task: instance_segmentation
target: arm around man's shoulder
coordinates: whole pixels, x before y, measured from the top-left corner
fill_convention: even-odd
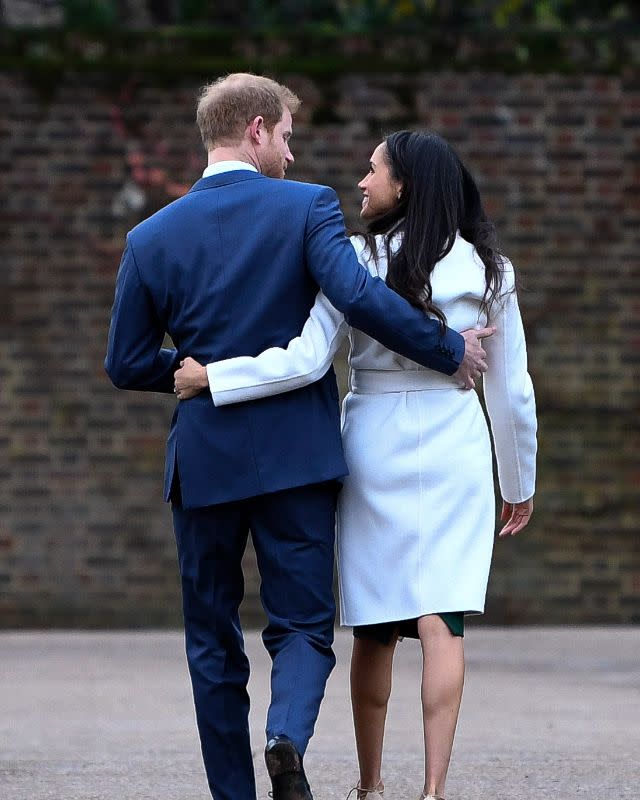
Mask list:
[[[305,228],[305,254],[307,267],[330,301],[339,311],[343,312],[348,323],[375,338],[388,348],[425,366],[447,374],[456,372],[464,356],[465,346],[461,335],[449,329],[441,330],[439,323],[425,315],[421,310],[412,306],[377,277],[373,277],[359,262],[353,246],[346,235],[343,216],[336,193],[328,187],[318,186],[310,203]]]

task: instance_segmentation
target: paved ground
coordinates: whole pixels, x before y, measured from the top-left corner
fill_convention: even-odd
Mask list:
[[[135,632],[129,633],[0,633],[0,800],[210,800],[200,763],[188,680],[180,633]],[[467,682],[448,788],[448,800],[505,800],[639,798],[640,790],[640,628],[528,629],[474,629],[466,634]],[[349,636],[342,632],[337,638],[338,666],[331,678],[321,718],[305,763],[318,800],[343,800],[356,775],[347,688]],[[404,642],[399,647],[387,738],[385,774],[388,800],[415,800],[421,781],[420,715],[418,697],[419,663],[416,643]],[[248,635],[247,647],[254,666],[252,681],[252,725],[260,800],[268,796],[262,760],[262,730],[267,694],[268,662],[256,634]]]

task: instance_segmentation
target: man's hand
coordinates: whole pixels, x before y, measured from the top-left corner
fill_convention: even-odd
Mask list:
[[[504,502],[500,519],[506,523],[500,532],[498,536],[503,537],[509,534],[514,535],[523,529],[528,524],[533,512],[533,497],[528,500],[513,504]]]
[[[461,332],[461,334],[465,341],[465,350],[463,359],[459,368],[453,377],[457,379],[463,388],[468,389],[474,389],[476,380],[480,378],[481,374],[487,371],[486,354],[481,344],[481,340],[490,336],[496,331],[495,325],[480,329],[471,329]]]
[[[178,400],[187,400],[193,398],[202,391],[208,389],[208,378],[206,368],[191,357],[187,357],[179,363],[181,368],[174,373],[174,391]]]

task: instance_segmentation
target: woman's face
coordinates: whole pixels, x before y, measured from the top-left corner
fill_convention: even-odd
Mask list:
[[[398,204],[402,188],[402,183],[393,179],[386,158],[386,145],[383,141],[374,151],[370,160],[370,169],[366,176],[359,182],[358,187],[363,193],[361,216],[364,220],[377,217],[389,211]]]

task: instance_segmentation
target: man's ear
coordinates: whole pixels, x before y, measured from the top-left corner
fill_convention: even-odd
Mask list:
[[[249,137],[254,144],[260,144],[265,131],[264,120],[262,116],[257,116],[249,123],[248,128]]]

